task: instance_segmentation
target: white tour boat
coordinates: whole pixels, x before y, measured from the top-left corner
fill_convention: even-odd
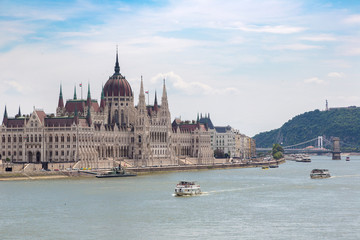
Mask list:
[[[310,176],[312,179],[321,178],[329,178],[331,177],[329,172],[328,169],[313,169],[310,174]]]
[[[178,196],[196,195],[201,194],[201,192],[200,185],[194,182],[184,181],[180,181],[176,186],[175,191],[175,195]]]

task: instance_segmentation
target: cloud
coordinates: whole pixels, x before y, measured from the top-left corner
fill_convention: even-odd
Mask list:
[[[327,41],[335,41],[337,40],[334,36],[325,34],[320,34],[322,35],[307,36],[300,38],[302,40],[318,42]]]
[[[237,27],[237,29],[248,32],[266,33],[281,34],[288,34],[297,33],[305,30],[305,28],[301,27],[294,27],[281,25],[273,26],[259,26],[253,25],[245,26],[241,26],[241,23],[240,26]]]
[[[287,45],[278,45],[271,47],[266,47],[266,49],[271,50],[292,50],[299,51],[303,50],[320,49],[324,47],[316,45],[300,44],[289,44]]]
[[[7,86],[7,90],[5,91],[9,92],[22,93],[24,89],[22,85],[15,81],[4,81],[4,82]]]
[[[320,79],[317,77],[311,77],[313,78],[306,79],[305,78],[304,83],[309,84],[326,84],[326,82],[324,80]]]
[[[164,79],[167,81],[165,82],[171,82],[173,87],[176,89],[180,90],[190,95],[197,94],[209,95],[212,94],[222,94],[235,93],[239,93],[239,90],[237,88],[233,87],[219,88],[215,88],[207,84],[205,84],[201,82],[188,82],[184,80],[178,75],[173,72],[169,72],[167,73],[160,73],[155,76],[151,79],[151,83],[155,84],[156,83]]]
[[[330,72],[329,74],[328,72],[328,77],[337,78],[343,78],[344,77],[344,73],[340,72],[341,73],[337,72]]]
[[[360,22],[360,14],[355,14],[357,15],[351,15],[344,19],[344,22],[350,24],[359,24]]]

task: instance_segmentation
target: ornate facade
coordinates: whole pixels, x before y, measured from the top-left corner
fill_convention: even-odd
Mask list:
[[[164,81],[160,106],[155,95],[154,105],[146,105],[142,78],[138,100],[138,106],[134,105],[134,94],[129,83],[121,73],[117,53],[116,55],[115,72],[108,80],[102,89],[100,105],[97,101],[91,98],[90,85],[88,87],[87,99],[77,99],[75,88],[73,99],[68,100],[64,103],[61,85],[56,115],[48,115],[44,111],[35,109],[30,115],[21,115],[20,109],[18,114],[13,118],[9,118],[5,107],[3,122],[0,128],[0,158],[3,162],[22,163],[38,163],[47,168],[48,163],[67,163],[71,162],[78,167],[98,167],[99,163],[108,162],[118,164],[121,160],[129,166],[140,167],[144,166],[177,165],[181,164],[185,161],[191,161],[195,164],[208,164],[212,162],[213,154],[211,147],[211,137],[206,124],[198,123],[186,123],[175,120],[172,124],[169,108],[166,86]]]

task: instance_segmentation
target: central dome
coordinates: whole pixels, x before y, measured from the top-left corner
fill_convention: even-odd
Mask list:
[[[125,78],[125,77],[120,74],[120,69],[118,61],[118,52],[116,55],[115,73],[109,79],[106,83],[103,90],[104,92],[105,97],[118,96],[133,96],[132,90],[130,85],[128,81]]]
[[[118,96],[132,96],[132,91],[131,87],[129,83],[121,74],[117,75],[114,74],[113,76],[109,78],[104,87],[104,93],[105,97]]]

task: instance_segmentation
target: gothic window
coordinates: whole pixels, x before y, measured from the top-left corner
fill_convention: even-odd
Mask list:
[[[12,136],[8,135],[8,143],[11,143],[11,137]]]
[[[121,110],[121,123],[124,124],[125,122],[124,116],[124,112],[125,111]]]
[[[67,142],[70,142],[70,135],[67,135]]]
[[[42,140],[42,136],[40,134],[39,136],[39,142],[43,141]]]
[[[138,138],[138,142],[141,143],[141,135],[139,135]]]
[[[61,142],[64,142],[64,136],[62,134],[61,138]]]
[[[76,142],[76,137],[77,136],[73,135],[73,142]]]
[[[30,142],[33,142],[33,135],[31,135],[30,140]]]
[[[114,119],[115,117],[115,123],[119,124],[119,114],[118,110],[115,110],[115,114]]]
[[[13,155],[16,156],[16,152],[15,150]]]
[[[53,138],[51,134],[49,137],[49,142],[52,142],[53,140]]]
[[[5,135],[2,135],[2,142],[5,143]]]
[[[35,135],[35,142],[37,142],[37,135]]]
[[[58,142],[58,137],[59,136],[55,135],[55,142]]]
[[[22,151],[19,151],[19,156],[22,156]]]
[[[13,142],[16,142],[16,135],[14,135],[13,138]]]
[[[22,141],[22,137],[23,136],[19,135],[19,140],[20,144]]]

